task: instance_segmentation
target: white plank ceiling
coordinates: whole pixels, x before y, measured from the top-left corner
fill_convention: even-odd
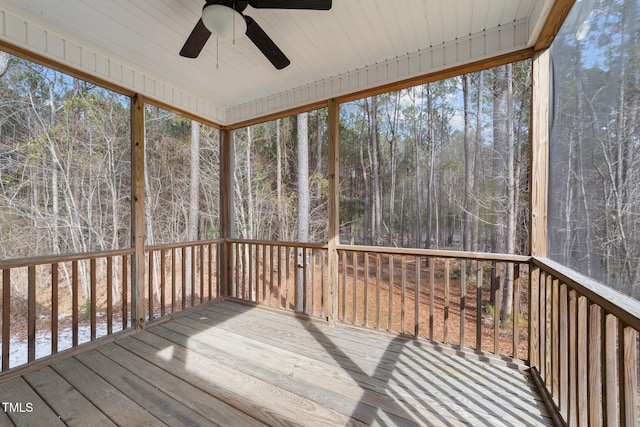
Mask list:
[[[254,18],[292,62],[284,70],[276,70],[245,35],[234,42],[212,36],[197,59],[182,58],[178,53],[200,16],[204,0],[1,0],[0,39],[11,45],[70,66],[151,98],[223,125],[227,125],[455,66],[533,46],[554,0],[334,0],[331,11],[280,10],[247,8],[244,13]]]

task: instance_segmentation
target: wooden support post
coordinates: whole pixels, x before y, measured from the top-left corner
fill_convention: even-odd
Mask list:
[[[131,135],[131,166],[132,186],[131,190],[132,244],[134,251],[131,262],[131,314],[133,325],[137,330],[143,330],[145,325],[144,312],[145,312],[144,303],[145,290],[144,286],[145,270],[145,227],[144,170],[145,166],[144,161],[145,144],[144,137],[144,98],[140,95],[136,95],[132,98],[131,119],[132,130]]]
[[[339,288],[338,284],[339,274],[339,262],[337,250],[337,246],[339,243],[339,104],[333,99],[328,102],[328,133],[329,155],[328,167],[329,171],[329,217],[328,250],[328,291],[327,312],[329,325],[335,326],[338,316],[338,296]]]
[[[549,50],[534,53],[532,75],[532,107],[531,172],[531,185],[530,192],[531,196],[530,219],[531,223],[530,252],[533,257],[547,257],[547,217],[548,195],[548,184],[549,132],[549,94],[550,90],[549,81],[550,67]]]
[[[532,64],[532,119],[531,162],[532,168],[530,190],[531,197],[530,206],[530,255],[537,257],[547,257],[547,208],[548,186],[549,114],[549,80],[550,66],[549,51],[545,49],[534,53]],[[540,315],[539,309],[541,304],[540,295],[544,283],[541,279],[541,273],[539,268],[531,266],[529,289],[529,365],[538,368],[544,376],[542,361],[540,356],[544,342],[540,342],[543,319]]]
[[[232,180],[233,158],[232,135],[231,131],[223,128],[220,132],[220,177],[219,181],[220,185],[220,237],[226,240],[221,244],[219,256],[220,258],[220,296],[225,297],[232,296],[233,267],[232,264],[232,245],[227,239],[233,238],[233,226],[232,222],[233,214],[233,203]]]

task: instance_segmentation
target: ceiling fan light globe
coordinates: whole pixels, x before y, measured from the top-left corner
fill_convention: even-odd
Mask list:
[[[244,17],[237,11],[227,6],[220,4],[208,4],[203,8],[202,15],[202,21],[209,31],[216,36],[224,38],[231,39],[245,34],[247,26]]]

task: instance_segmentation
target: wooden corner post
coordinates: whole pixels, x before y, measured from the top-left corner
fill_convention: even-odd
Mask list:
[[[131,119],[131,178],[132,182],[131,195],[132,245],[134,251],[131,260],[131,317],[134,327],[138,330],[143,330],[145,325],[144,315],[145,311],[144,305],[145,289],[144,283],[145,275],[145,221],[144,154],[145,150],[144,131],[144,98],[137,94],[132,98]]]
[[[530,231],[530,254],[535,257],[547,257],[548,231],[547,226],[549,153],[549,121],[550,85],[550,69],[549,50],[545,49],[534,53],[532,64],[532,117],[531,146]],[[540,368],[540,305],[541,272],[539,268],[532,265],[530,276],[529,321],[529,362],[532,367]]]
[[[233,160],[232,131],[225,129],[220,129],[220,175],[219,179],[220,187],[220,236],[223,240],[220,250],[220,262],[221,268],[220,287],[219,291],[221,297],[226,297],[232,295],[232,246],[228,239],[233,238],[233,184],[232,180],[233,172]]]
[[[337,249],[339,242],[339,105],[334,98],[328,102],[328,128],[329,159],[328,163],[329,183],[329,212],[328,255],[328,284],[329,284],[327,305],[328,313],[328,321],[330,325],[335,326],[338,317],[339,269],[339,263]]]

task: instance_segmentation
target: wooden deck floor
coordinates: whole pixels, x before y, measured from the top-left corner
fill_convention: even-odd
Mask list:
[[[223,302],[157,326],[0,384],[0,399],[7,410],[6,403],[20,404],[7,413],[0,412],[0,425],[79,425],[137,425],[206,426],[297,425],[312,426],[347,425],[522,426],[553,425],[526,374],[513,369],[443,353],[427,343],[419,344],[404,338],[342,326],[331,328],[319,322],[312,322],[230,302]]]

